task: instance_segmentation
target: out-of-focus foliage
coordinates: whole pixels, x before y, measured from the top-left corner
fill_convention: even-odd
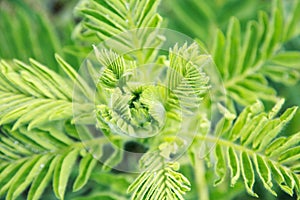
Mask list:
[[[201,39],[205,44],[211,47],[213,36],[218,28],[222,30],[226,30],[228,24],[231,17],[234,16],[240,20],[243,29],[248,21],[248,20],[255,19],[257,14],[257,10],[266,10],[270,7],[271,1],[269,0],[242,0],[244,1],[236,0],[201,0],[203,1],[195,0],[166,0],[162,2],[161,13],[163,14],[161,15],[167,18],[168,27],[177,30],[190,36],[190,37],[197,38]]]
[[[300,67],[299,63],[300,57],[300,53],[296,51],[286,51],[282,45],[299,34],[298,26],[300,7],[300,3],[296,1],[291,6],[292,10],[285,11],[282,3],[278,0],[278,5],[273,6],[273,11],[270,18],[265,12],[260,12],[258,21],[250,21],[247,26],[244,38],[241,33],[241,26],[239,22],[236,18],[232,18],[230,22],[225,36],[222,32],[218,32],[212,50],[212,54],[230,98],[232,98],[240,104],[247,105],[254,102],[257,98],[270,101],[276,101],[276,91],[268,86],[267,78],[273,81],[282,83],[288,85],[294,85],[298,82],[300,75]],[[258,92],[256,87],[260,87]]]
[[[49,67],[58,70],[58,66],[57,68],[56,65],[54,56],[55,52],[61,52],[61,44],[58,38],[54,28],[46,17],[45,15],[39,14],[36,12],[29,12],[31,11],[30,7],[26,4],[22,3],[8,4],[2,1],[0,4],[0,25],[1,29],[0,40],[1,45],[0,52],[0,57],[4,59],[12,59],[16,58],[24,61],[31,57],[31,58],[39,60],[40,62],[47,63]]]
[[[46,65],[50,68],[56,71],[60,70],[55,60],[54,54],[58,53],[67,59],[75,68],[79,68],[79,59],[68,53],[65,46],[74,44],[70,37],[70,34],[73,27],[72,15],[69,12],[68,16],[63,16],[59,18],[55,15],[55,8],[47,10],[44,4],[31,1],[13,0],[15,1],[0,1],[0,30],[1,28],[0,39],[1,44],[0,51],[0,58],[5,59],[18,59],[27,62],[29,58],[33,58]]]

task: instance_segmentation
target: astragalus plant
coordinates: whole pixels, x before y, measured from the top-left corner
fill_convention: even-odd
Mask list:
[[[21,9],[27,3],[20,1],[12,8],[13,3],[2,3],[4,9],[0,9],[0,124],[0,197],[6,199],[73,199],[77,200],[108,199],[158,200],[191,199],[234,199],[255,197],[261,199],[300,199],[300,132],[290,132],[287,126],[297,112],[297,106],[286,108],[284,98],[277,94],[279,86],[285,85],[289,87],[298,83],[300,76],[300,47],[290,47],[300,36],[300,1],[274,0],[252,20],[243,18],[242,24],[238,16],[230,18],[229,23],[221,22],[213,8],[221,10],[220,4],[227,8],[231,1],[188,1],[189,6],[181,6],[184,1],[177,0],[173,2],[179,26],[187,18],[186,31],[193,30],[191,35],[201,38],[193,40],[185,35],[168,29],[167,21],[174,25],[176,21],[172,20],[172,16],[161,17],[157,10],[162,3],[162,11],[172,5],[156,0],[81,0],[73,11],[79,20],[72,30],[72,41],[64,39],[69,31],[68,27],[52,25],[42,13],[33,13],[29,8]],[[193,13],[184,8],[189,8],[204,18],[191,22]],[[257,11],[254,4],[250,4],[252,12]],[[61,28],[61,38],[54,31]],[[216,28],[222,23],[221,29]]]

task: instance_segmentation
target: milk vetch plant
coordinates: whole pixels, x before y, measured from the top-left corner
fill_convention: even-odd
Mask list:
[[[181,26],[193,36],[202,35],[194,40],[185,35],[167,29],[167,21],[175,27],[171,16],[162,17],[158,12],[160,4],[165,8],[170,5],[158,0],[80,0],[74,10],[76,25],[72,29],[72,42],[64,42],[55,31],[56,27],[47,20],[43,12],[30,15],[30,9],[21,9],[27,4],[21,1],[0,3],[9,10],[0,9],[1,44],[0,55],[0,199],[111,199],[157,200],[192,199],[249,199],[253,197],[260,199],[300,199],[300,132],[291,132],[289,126],[297,112],[297,105],[286,106],[285,101],[289,99],[280,95],[279,86],[290,87],[297,84],[300,78],[300,48],[290,48],[289,44],[299,38],[300,12],[300,2],[275,0],[269,3],[263,11],[257,11],[253,3],[249,10],[257,12],[257,17],[252,20],[238,15],[223,23],[221,29],[217,29],[220,18],[214,8],[221,10],[217,1],[188,1],[199,14],[212,18],[205,27],[195,21]],[[186,3],[174,1],[175,16],[181,20],[178,26],[186,19],[192,20],[181,5]],[[45,33],[46,42],[34,36],[34,29]],[[26,24],[9,18],[13,10]],[[40,23],[31,24],[33,17]],[[226,0],[222,5],[226,8]],[[212,27],[209,31],[204,28]]]

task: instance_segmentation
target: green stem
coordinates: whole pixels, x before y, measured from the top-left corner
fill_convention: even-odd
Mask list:
[[[206,172],[204,160],[200,159],[200,158],[197,152],[195,152],[195,158],[194,163],[195,161],[195,175],[198,197],[199,200],[209,200],[209,196],[208,189],[206,181],[205,172]]]
[[[244,80],[248,77],[252,75],[257,73],[257,71],[259,71],[262,67],[264,63],[265,62],[261,61],[259,62],[254,66],[250,68],[241,74],[229,80],[224,83],[226,89],[230,88],[230,87],[234,86],[239,82],[243,81]]]

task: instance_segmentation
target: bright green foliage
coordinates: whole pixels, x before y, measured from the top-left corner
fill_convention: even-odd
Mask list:
[[[138,69],[133,61],[127,61],[122,57],[111,51],[104,50],[101,52],[96,52],[97,57],[104,67],[100,76],[98,86],[100,91],[101,88],[111,105],[103,104],[97,105],[97,116],[100,123],[99,126],[107,132],[112,132],[116,134],[121,133],[126,135],[143,137],[153,135],[159,131],[164,134],[174,119],[175,117],[178,123],[173,125],[178,127],[178,124],[184,116],[181,116],[180,112],[197,112],[203,95],[208,91],[208,78],[203,71],[203,67],[210,61],[209,56],[200,54],[198,47],[195,43],[190,46],[186,45],[179,49],[177,45],[169,52],[169,65],[167,69],[162,68],[157,76],[160,77],[153,85],[144,85],[143,81],[139,85],[133,84],[135,80],[139,81],[139,73],[133,72]],[[178,130],[174,129],[173,134]]]
[[[72,104],[71,100],[72,92],[71,84],[67,82],[55,73],[39,63],[31,59],[32,67],[16,60],[13,64],[2,61],[1,64],[1,86],[0,91],[2,96],[1,101],[2,106],[1,109],[1,124],[6,124],[17,121],[14,125],[14,130],[25,123],[29,123],[29,129],[33,128],[37,125],[50,120],[55,120],[70,119],[72,116]],[[43,114],[42,118],[36,118],[37,115],[41,115],[42,112]],[[61,88],[62,83],[65,83],[65,88]]]
[[[118,35],[129,30],[133,29],[149,27],[159,27],[162,19],[156,11],[160,1],[154,0],[145,0],[139,1],[135,0],[125,1],[111,1],[107,0],[103,1],[95,0],[90,1],[82,0],[77,7],[77,10],[86,18],[78,28],[78,29],[83,29],[77,34],[82,34],[82,37],[90,37],[96,34],[101,40],[105,40],[113,36]]]
[[[276,101],[276,91],[272,88],[268,86],[267,78],[286,84],[294,84],[299,80],[300,74],[299,63],[296,61],[300,59],[300,54],[295,52],[285,51],[282,46],[287,41],[300,33],[294,29],[298,26],[300,7],[300,1],[295,1],[291,11],[287,15],[283,9],[282,1],[274,1],[273,11],[270,18],[265,12],[259,12],[258,21],[251,21],[247,23],[247,27],[243,39],[241,32],[240,22],[236,18],[232,18],[229,24],[226,35],[219,31],[216,37],[212,53],[215,62],[218,68],[225,86],[227,90],[228,96],[243,105],[247,105],[256,101],[256,99],[261,99],[271,101]],[[288,60],[291,56],[294,60]]]
[[[72,104],[80,103],[81,99],[76,99],[72,97],[73,84],[71,80],[66,79],[43,65],[31,59],[31,66],[18,61],[11,62],[1,61],[0,66],[1,70],[0,75],[1,79],[0,80],[1,107],[0,122],[1,125],[5,124],[14,123],[13,130],[15,130],[19,127],[26,124],[29,130],[50,121],[64,120],[68,120],[72,119]],[[58,56],[58,60],[62,63],[63,61]],[[90,110],[90,106],[87,105],[85,108]],[[62,64],[62,69],[67,69]],[[73,70],[70,66],[68,70]],[[85,92],[89,92],[86,88]]]
[[[134,200],[142,200],[157,199],[174,200],[174,199],[183,200],[184,199],[183,195],[190,190],[190,182],[181,174],[175,171],[179,171],[179,163],[175,162],[168,161],[170,158],[169,151],[172,151],[172,144],[164,143],[160,145],[159,149],[153,152],[149,152],[142,157],[140,162],[141,164],[141,168],[144,170],[131,185],[128,189],[129,192],[133,192],[131,199]]]
[[[95,48],[97,58],[104,67],[101,72],[98,84],[98,90],[103,92],[107,99],[103,104],[97,105],[97,114],[98,124],[101,129],[106,135],[115,134],[127,135],[135,137],[148,137],[158,132],[157,141],[164,140],[164,135],[177,134],[182,117],[180,112],[196,112],[198,108],[203,95],[208,91],[208,78],[202,69],[206,64],[210,62],[209,56],[205,55],[201,55],[197,45],[193,44],[189,46],[186,43],[181,49],[176,45],[169,53],[169,60],[167,68],[162,68],[156,77],[160,77],[153,85],[133,84],[140,77],[135,77],[137,68],[133,61],[127,60],[113,51],[104,50],[100,51]],[[140,175],[132,185],[129,191],[135,190],[131,199],[183,199],[183,195],[188,189],[189,184],[187,180],[184,176],[177,172],[177,164],[168,161],[164,161],[165,157],[159,157],[155,154],[150,153],[145,155],[143,161],[150,164],[144,163],[142,169],[146,171]],[[153,174],[152,170],[158,170],[158,174],[157,179],[153,179]],[[153,186],[148,188],[148,184],[153,184]],[[169,156],[166,152],[162,155]],[[154,180],[161,181],[158,183]]]
[[[163,16],[169,20],[168,25],[169,28],[177,30],[190,36],[191,37],[201,39],[204,43],[210,47],[212,46],[212,38],[211,36],[215,34],[216,29],[221,28],[222,30],[226,29],[228,21],[233,16],[241,20],[243,25],[248,21],[255,18],[255,14],[257,10],[264,9],[268,8],[271,1],[267,0],[266,1],[256,0],[206,0],[198,1],[200,0],[164,0],[160,10]]]
[[[22,127],[17,131],[13,131],[8,127],[1,131],[1,161],[2,167],[0,175],[1,196],[5,194],[7,199],[15,199],[30,185],[30,189],[28,195],[28,199],[40,199],[41,195],[52,179],[54,180],[53,187],[58,198],[64,199],[63,198],[72,167],[74,166],[74,159],[77,159],[80,148],[71,145],[74,143],[72,139],[66,136],[66,131],[53,128],[48,130],[36,129],[29,131],[24,127]]]
[[[159,0],[141,0],[143,1],[133,0],[128,1],[94,0],[91,1],[81,0],[76,9],[80,15],[84,16],[84,20],[75,28],[74,36],[80,40],[87,41],[88,44],[94,44],[98,42],[105,41],[107,42],[107,48],[112,49],[117,52],[128,52],[134,50],[143,50],[143,53],[136,53],[136,58],[139,63],[146,63],[154,60],[156,53],[155,48],[161,44],[162,38],[155,30],[161,26],[162,19],[157,12],[157,8],[160,2]],[[149,47],[152,49],[143,49]],[[115,38],[112,41],[111,38]]]
[[[99,88],[100,87],[107,90],[112,89],[114,89],[118,87],[121,91],[126,84],[126,78],[127,80],[130,75],[132,75],[132,70],[136,67],[134,62],[126,62],[124,58],[111,50],[109,51],[105,49],[101,50],[101,52],[99,52],[97,48],[95,48],[96,54],[97,57],[101,65],[105,67],[104,71],[100,74],[99,84]]]
[[[299,176],[298,172],[299,162],[299,132],[289,137],[277,137],[282,130],[295,114],[298,108],[294,107],[289,109],[276,118],[282,103],[278,103],[269,113],[265,112],[261,102],[257,102],[256,104],[246,107],[233,124],[233,118],[231,117],[226,117],[218,123],[218,127],[223,127],[216,130],[216,137],[209,136],[206,138],[201,136],[200,138],[217,144],[214,151],[216,161],[215,166],[215,170],[217,177],[215,184],[220,184],[229,173],[231,185],[234,186],[239,178],[242,177],[248,193],[253,196],[258,197],[253,188],[255,181],[255,174],[257,174],[264,187],[274,195],[277,196],[273,188],[273,183],[276,182],[282,190],[293,196],[294,191],[299,195]],[[224,124],[232,124],[228,126]]]
[[[68,63],[65,58],[53,54],[62,50],[51,25],[40,14],[34,15],[36,24],[32,22],[28,7],[24,10],[16,9],[16,19],[0,9],[0,44],[0,169],[0,198],[21,199],[23,194],[28,199],[116,199],[162,200],[187,199],[189,193],[192,198],[209,199],[209,193],[220,192],[207,185],[211,182],[209,174],[214,173],[216,177],[213,185],[234,186],[244,184],[244,188],[253,198],[265,190],[257,191],[254,186],[260,184],[274,196],[283,194],[277,188],[291,196],[300,198],[300,133],[293,134],[282,131],[297,113],[297,106],[280,112],[285,100],[278,97],[276,88],[270,87],[272,81],[290,85],[297,83],[300,78],[300,51],[286,49],[286,43],[299,35],[300,2],[275,0],[270,15],[266,12],[259,12],[257,20],[245,22],[259,2],[253,0],[233,1],[171,1],[180,25],[206,41],[179,46],[181,40],[167,52],[158,51],[166,40],[161,32],[162,18],[158,13],[159,0],[81,0],[74,12],[83,18],[74,31],[73,38],[76,45],[72,52],[80,58],[88,56],[86,49],[94,50],[94,54],[85,61],[91,80],[87,80]],[[114,170],[114,166],[130,166],[132,159],[127,159],[131,149],[135,153],[145,153],[140,160],[140,168],[142,172],[138,175]],[[206,73],[215,65],[227,91],[214,94],[223,88],[222,83],[212,81],[219,75]],[[230,9],[236,15],[230,19],[226,34],[222,31],[226,24]],[[192,13],[200,14],[199,23],[195,22]],[[205,162],[198,158],[203,152],[207,153]],[[203,43],[210,48],[203,55]],[[214,35],[217,24],[223,27]],[[241,192],[241,188],[235,188],[232,193]],[[186,154],[190,155],[192,163],[186,158]],[[49,189],[53,191],[53,196],[47,194]],[[215,110],[215,102],[221,102]],[[212,162],[215,169],[209,168]],[[270,104],[275,106],[269,110]],[[181,159],[176,160],[180,153]]]
[[[57,60],[61,67],[67,74],[69,78],[63,77],[34,60],[30,60],[31,66],[18,61],[11,62],[1,61],[0,83],[1,101],[1,125],[6,125],[1,128],[1,142],[0,151],[1,167],[0,176],[1,196],[5,194],[7,199],[15,199],[30,185],[30,189],[28,195],[28,199],[39,199],[45,189],[53,179],[53,190],[58,199],[63,199],[71,172],[78,158],[82,157],[80,164],[78,177],[75,181],[73,188],[76,191],[83,187],[87,182],[91,173],[97,162],[91,155],[86,153],[84,149],[84,145],[78,141],[80,138],[74,125],[70,124],[73,118],[72,106],[79,106],[90,115],[92,114],[93,105],[83,101],[81,98],[72,97],[73,85],[73,81],[85,93],[85,99],[92,96],[90,89],[84,81],[80,79],[74,69],[57,55]],[[116,154],[109,157],[104,165],[112,166],[120,161]],[[81,135],[81,139],[91,139],[89,131],[83,127],[78,129]],[[99,144],[95,143],[89,147],[93,148]],[[79,115],[77,121],[81,122]],[[82,115],[86,115],[83,111]]]
[[[170,62],[170,68],[168,71],[168,80],[169,98],[178,98],[181,107],[184,111],[189,110],[195,113],[198,108],[203,95],[207,92],[209,79],[203,71],[203,67],[205,67],[211,61],[208,55],[200,55],[198,45],[194,43],[190,46],[187,46],[187,44],[180,48],[176,45],[173,50],[172,49],[169,56]]]
[[[0,58],[5,59],[19,59],[23,61],[27,61],[29,57],[35,59],[44,64],[47,64],[48,67],[57,71],[59,70],[54,57],[54,53],[62,53],[62,47],[57,34],[54,29],[54,27],[49,21],[43,14],[36,12],[27,12],[32,10],[27,5],[22,2],[18,3],[12,3],[12,9],[7,4],[7,8],[4,3],[4,5],[0,6],[0,26],[1,32],[0,41],[1,45],[0,52]],[[11,12],[15,12],[14,17],[11,17]],[[36,37],[41,34],[44,37]]]
[[[85,151],[85,144],[94,149],[98,148],[98,155],[101,156],[102,148],[108,141],[105,139],[90,140],[83,143],[74,139],[74,135],[70,136],[71,130],[66,128],[63,124],[53,124],[46,128],[35,128],[29,131],[26,127],[22,126],[17,130],[13,131],[8,125],[1,129],[1,136],[0,157],[1,161],[0,182],[0,194],[2,197],[5,193],[7,199],[15,199],[29,187],[28,199],[40,199],[44,191],[51,182],[55,196],[59,199],[64,199],[65,194],[71,174],[77,162],[79,166],[79,170],[73,185],[73,190],[77,191],[87,184],[91,174],[98,161],[90,154]],[[107,158],[102,166],[114,166],[120,162],[119,153],[115,153]],[[78,162],[79,157],[80,161]]]

